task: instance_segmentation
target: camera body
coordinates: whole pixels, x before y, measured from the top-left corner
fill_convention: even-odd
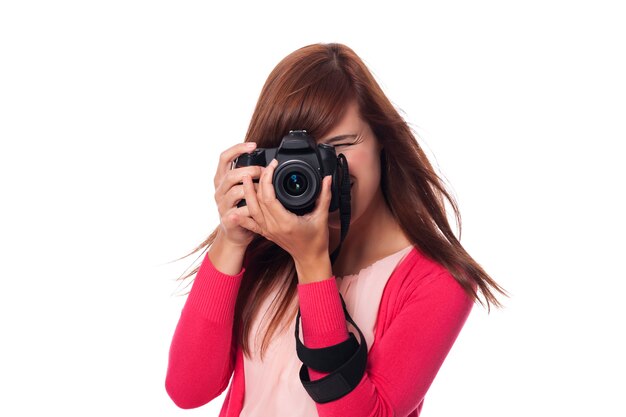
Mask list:
[[[332,175],[330,213],[339,208],[339,197],[342,171],[338,169],[339,163],[334,146],[326,144],[316,144],[315,140],[304,130],[293,130],[284,136],[278,148],[258,148],[250,153],[241,154],[234,162],[234,168],[255,165],[266,167],[273,158],[277,159],[278,163],[274,171],[272,180],[276,197],[286,209],[297,215],[302,215],[313,211],[317,199],[321,191],[322,179],[327,175]],[[246,205],[245,198],[236,205],[240,207]]]

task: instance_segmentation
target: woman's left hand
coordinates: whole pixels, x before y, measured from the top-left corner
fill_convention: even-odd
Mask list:
[[[259,178],[258,190],[256,192],[251,179],[248,175],[243,178],[244,197],[251,216],[239,225],[274,242],[290,254],[297,264],[305,264],[323,257],[328,257],[329,240],[328,221],[328,210],[330,205],[332,176],[328,175],[323,178],[321,192],[317,200],[313,211],[304,215],[299,216],[287,210],[275,196],[274,186],[272,182],[274,170],[278,163],[276,159],[273,159]]]

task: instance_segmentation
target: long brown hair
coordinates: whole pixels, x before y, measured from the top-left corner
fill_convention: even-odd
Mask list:
[[[283,136],[293,129],[305,129],[315,138],[323,137],[340,121],[350,101],[357,100],[361,116],[384,147],[381,157],[381,187],[386,202],[395,218],[409,239],[422,253],[446,268],[473,299],[484,306],[475,289],[479,288],[487,303],[488,313],[491,303],[502,308],[492,289],[508,297],[506,291],[496,283],[464,249],[453,233],[447,219],[444,197],[454,210],[460,238],[461,232],[461,218],[456,202],[446,189],[442,180],[434,170],[416,139],[416,135],[387,98],[362,60],[347,46],[336,43],[308,45],[297,50],[285,57],[271,72],[261,92],[244,141],[256,141],[259,148],[278,147]],[[261,358],[279,325],[285,330],[290,322],[284,317],[295,318],[298,305],[292,304],[297,292],[298,281],[293,260],[289,254],[273,242],[257,235],[248,247],[244,260],[245,271],[236,304],[234,334],[248,358],[251,351],[248,340],[252,322],[267,295],[278,285],[278,293],[267,312],[272,309],[274,314],[265,333],[261,348]],[[211,245],[217,233],[217,229],[187,256]],[[198,271],[198,267],[179,280],[188,277]]]

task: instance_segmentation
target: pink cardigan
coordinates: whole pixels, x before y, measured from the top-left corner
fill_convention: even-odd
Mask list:
[[[415,246],[405,257],[389,278],[383,293],[377,317],[375,341],[369,351],[366,371],[359,385],[347,395],[335,401],[316,405],[319,416],[418,417],[421,411],[425,395],[471,312],[473,301],[444,267],[425,257]],[[215,269],[207,254],[204,258],[182,311],[171,342],[165,386],[166,391],[176,405],[184,409],[200,407],[219,396],[232,380],[220,413],[219,417],[238,417],[242,409],[245,388],[242,350],[232,337],[235,304],[245,267],[236,275],[226,275]],[[303,343],[308,347],[315,348],[333,345],[348,339],[348,323],[345,319],[335,276],[322,281],[298,285]],[[315,380],[328,374],[309,369],[310,379]]]

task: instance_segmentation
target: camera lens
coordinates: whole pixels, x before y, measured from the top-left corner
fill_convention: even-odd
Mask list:
[[[308,183],[305,176],[299,172],[295,171],[290,173],[284,177],[283,185],[288,194],[294,196],[300,196],[306,191],[308,187]]]
[[[311,166],[307,161],[300,159],[292,159],[282,163],[277,166],[273,180],[276,197],[286,209],[291,211],[299,215],[309,211],[314,205],[320,189],[320,176],[316,169]]]

